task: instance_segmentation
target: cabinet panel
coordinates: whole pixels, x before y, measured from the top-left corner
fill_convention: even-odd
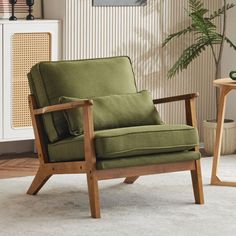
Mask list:
[[[59,34],[59,23],[45,23],[42,21],[33,21],[35,22],[24,24],[9,24],[3,25],[4,42],[3,45],[3,54],[4,60],[3,64],[4,68],[3,82],[4,86],[3,93],[4,99],[3,137],[6,140],[14,140],[33,139],[34,137],[31,125],[31,120],[28,105],[28,96],[30,92],[28,84],[27,75],[33,65],[41,61],[58,60],[60,47],[58,42]]]

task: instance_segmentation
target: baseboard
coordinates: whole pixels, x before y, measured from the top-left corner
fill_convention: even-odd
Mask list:
[[[31,152],[35,151],[34,150],[34,140],[26,140],[24,141],[20,141],[8,142],[4,142],[0,143],[0,155],[17,154]]]

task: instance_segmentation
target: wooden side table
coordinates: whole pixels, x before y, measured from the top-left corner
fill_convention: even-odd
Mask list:
[[[214,150],[213,164],[212,169],[211,184],[213,185],[226,186],[231,186],[236,187],[236,182],[222,181],[217,175],[220,158],[221,144],[222,141],[223,127],[225,115],[226,100],[228,93],[232,90],[236,89],[236,81],[233,80],[229,78],[225,78],[223,79],[215,80],[213,85],[220,88],[220,94],[218,112],[218,117],[216,135]]]

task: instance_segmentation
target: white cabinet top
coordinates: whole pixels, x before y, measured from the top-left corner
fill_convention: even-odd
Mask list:
[[[59,20],[51,20],[43,19],[29,20],[19,19],[15,21],[10,21],[7,19],[0,19],[0,24],[20,24],[24,23],[25,24],[34,24],[41,23],[39,24],[46,23],[58,23],[61,21]]]

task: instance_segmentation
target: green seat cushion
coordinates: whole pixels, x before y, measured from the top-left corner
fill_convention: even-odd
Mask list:
[[[98,136],[95,140],[96,153],[98,158],[111,158],[131,156],[152,154],[157,153],[174,152],[179,151],[190,150],[198,144],[198,135],[196,129],[190,126],[184,125],[152,125],[148,126],[141,126],[108,130],[99,132]]]
[[[93,108],[94,130],[104,130],[124,127],[162,124],[160,117],[153,103],[150,92],[146,91],[141,91],[141,92],[132,94],[118,95],[113,95],[93,98]],[[78,108],[76,109],[71,109],[64,112],[68,125],[71,135],[79,135],[83,133],[83,110]],[[75,98],[63,97],[59,98],[61,103],[73,102],[81,99]]]
[[[151,125],[147,126],[142,126],[123,128],[99,131],[95,132],[95,148],[97,159],[112,159],[120,157],[125,157],[146,155],[162,153],[167,153],[190,150],[194,148],[198,143],[198,134],[196,129],[190,126],[184,125]],[[84,160],[83,134],[79,136],[72,136],[48,145],[48,150],[50,161],[54,162]]]
[[[106,169],[121,168],[137,166],[151,165],[158,164],[173,163],[187,161],[196,160],[200,159],[201,155],[200,152],[192,151],[183,151],[181,152],[168,153],[160,154],[155,154],[142,156],[128,157],[124,158],[108,159],[103,159],[105,160],[99,159],[96,164],[97,168],[97,169],[102,170]]]
[[[38,107],[42,107],[57,104],[60,97],[63,96],[81,98],[90,98],[92,97],[124,94],[137,92],[133,71],[129,57],[115,57],[111,58],[71,61],[47,62],[42,62],[33,66],[28,76],[31,92],[35,96]],[[43,116],[43,122],[47,136],[50,142],[54,142],[68,136],[69,132],[67,124],[62,112],[54,112]]]

